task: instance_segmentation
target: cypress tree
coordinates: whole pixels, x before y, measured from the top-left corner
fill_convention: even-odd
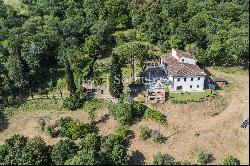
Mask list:
[[[122,72],[121,67],[118,55],[114,54],[112,54],[112,61],[110,69],[109,85],[109,89],[111,96],[118,98],[120,98],[120,97],[123,92],[122,74]]]
[[[66,73],[67,87],[70,92],[70,94],[71,94],[75,93],[77,89],[74,81],[73,72],[70,67],[69,61],[67,59],[66,62]]]

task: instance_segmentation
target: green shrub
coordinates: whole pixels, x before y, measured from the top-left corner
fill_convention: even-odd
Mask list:
[[[177,99],[176,100],[173,96],[171,100],[174,104],[179,104],[180,103]]]
[[[147,108],[144,115],[146,119],[147,118],[148,118],[156,122],[161,124],[165,124],[167,123],[166,116],[160,112],[158,111],[153,110],[149,108]]]
[[[127,148],[121,144],[115,144],[112,149],[111,160],[112,160],[112,164],[117,165],[128,165],[129,157],[127,153]]]
[[[186,104],[190,101],[188,100],[184,101],[183,100],[183,104]]]
[[[38,120],[38,125],[41,130],[44,131],[46,123],[44,119],[40,117]]]
[[[116,131],[115,134],[120,137],[122,138],[126,138],[128,136],[129,132],[129,128],[126,124],[125,126],[120,125]]]
[[[85,134],[89,132],[89,126],[78,121],[73,120],[71,117],[67,117],[63,118],[63,116],[59,121],[59,129],[60,135],[67,137],[71,139],[75,140],[79,138],[81,138],[85,136]]]
[[[53,147],[51,154],[52,161],[57,165],[63,165],[65,162],[67,160],[75,155],[77,151],[77,147],[74,142],[68,139],[64,139],[66,140],[61,140],[56,144]]]
[[[151,137],[152,130],[147,127],[142,127],[141,125],[140,130],[139,138],[141,138],[139,139],[145,140]]]
[[[189,161],[185,160],[180,164],[183,165],[191,165],[191,163]]]
[[[127,34],[127,39],[130,41],[136,40],[136,34],[135,30],[131,31]]]
[[[82,140],[79,145],[79,150],[88,149],[86,150],[91,149],[97,149],[99,145],[99,143],[98,136],[94,133],[88,133]]]
[[[35,138],[28,139],[27,143],[23,150],[22,159],[18,159],[20,163],[17,165],[40,165],[49,164],[51,159],[50,160],[50,155],[49,150],[50,152],[50,147],[46,145],[45,141],[42,138],[38,137],[33,137]]]
[[[174,157],[173,157],[168,154],[164,154],[166,155],[161,154],[161,152],[159,152],[153,156],[153,165],[179,165],[180,163],[181,162],[177,162]]]
[[[66,108],[72,111],[76,110],[77,109],[82,108],[83,104],[85,100],[86,99],[82,98],[80,92],[76,92],[76,93],[70,95],[69,97],[65,98],[63,104],[64,108]]]
[[[100,150],[99,155],[100,153],[101,162],[102,164],[123,165],[127,165],[128,163],[129,158],[127,152],[127,148],[128,147],[124,146],[124,142],[125,138],[122,138],[118,136],[114,135],[109,135],[101,138]]]
[[[223,164],[226,165],[239,165],[239,163],[238,159],[230,155],[231,156],[225,156],[223,160]]]
[[[195,137],[199,137],[200,134],[199,133],[195,133],[194,135]]]
[[[64,165],[100,165],[98,156],[95,154],[97,154],[96,150],[92,149],[82,149],[84,150],[79,150],[76,155],[75,155],[71,158],[65,161]]]
[[[100,148],[99,155],[100,153],[101,163],[104,164],[113,164],[112,157],[112,153],[114,146],[115,145],[119,144],[123,144],[124,140],[125,139],[115,135],[106,135],[108,136],[101,137],[100,142]]]
[[[128,125],[132,123],[133,117],[132,112],[132,108],[130,104],[126,103],[116,103],[118,104],[110,105],[109,106],[109,114],[122,125]]]
[[[153,141],[158,143],[162,143],[166,141],[167,138],[160,134],[159,131],[156,130],[152,132],[151,136]]]
[[[95,110],[99,109],[102,104],[102,102],[101,101],[96,99],[93,99],[85,102],[83,107],[85,111],[86,109],[87,113],[88,111],[92,110],[96,111]]]
[[[198,164],[203,165],[204,165],[210,162],[210,155],[203,151],[202,151],[198,154],[197,159]]]
[[[20,135],[13,135],[12,137],[5,140],[4,144],[0,145],[0,163],[6,165],[51,165],[50,161],[51,161],[49,153],[49,149],[50,149],[40,137],[37,137],[30,139],[24,136]]]
[[[45,133],[46,133],[52,138],[56,137],[56,131],[54,130],[55,126],[50,124],[47,124],[47,127],[46,125],[44,129]]]
[[[133,117],[135,118],[139,118],[143,117],[144,114],[146,109],[148,108],[142,103],[140,102],[134,102],[132,106],[133,113]]]
[[[200,100],[198,99],[194,99],[194,102],[200,102]]]

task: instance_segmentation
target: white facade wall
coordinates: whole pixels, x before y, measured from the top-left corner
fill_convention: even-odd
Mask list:
[[[205,76],[192,76],[192,77],[168,77],[171,78],[172,84],[170,91],[179,92],[177,91],[182,92],[180,91],[187,92],[185,91],[190,92],[200,92],[204,91],[204,84]],[[182,86],[182,90],[177,90],[178,85],[179,86]],[[186,81],[184,81],[184,78],[186,78]],[[191,81],[191,78],[193,78],[193,81]],[[178,78],[181,80],[179,81],[178,82]],[[200,80],[197,79],[200,78]],[[196,86],[199,85],[199,87]],[[191,85],[192,87],[192,88],[190,87]]]
[[[190,64],[196,65],[196,61],[197,60],[184,57],[181,57],[179,60],[179,62]]]

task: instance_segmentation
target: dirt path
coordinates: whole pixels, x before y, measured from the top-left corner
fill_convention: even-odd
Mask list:
[[[151,164],[153,155],[159,151],[170,154],[180,161],[188,160],[194,164],[196,163],[196,158],[197,154],[200,150],[204,150],[212,154],[214,158],[211,164],[222,164],[222,161],[225,155],[232,155],[238,158],[242,164],[249,164],[249,159],[248,155],[249,151],[249,141],[248,143],[249,136],[248,129],[241,129],[240,126],[241,121],[249,117],[248,110],[249,104],[249,80],[248,82],[249,77],[244,75],[228,74],[216,71],[211,71],[217,76],[225,76],[234,85],[234,89],[232,93],[232,97],[226,107],[222,111],[218,111],[219,105],[214,107],[210,102],[188,104],[186,105],[174,105],[171,103],[166,103],[161,111],[166,114],[170,127],[166,129],[162,127],[160,130],[163,135],[167,136],[172,135],[166,143],[161,145],[153,143],[150,141],[142,141],[138,139],[138,134],[135,134],[136,136],[129,149],[130,154],[136,150],[143,154],[144,161],[133,159],[132,163],[136,164],[140,164],[144,162],[147,164]],[[131,127],[134,133],[139,133],[139,125],[145,125],[154,130],[158,130],[158,125],[152,122],[143,121]],[[221,112],[216,116],[212,116],[207,113],[213,111]],[[193,135],[196,133],[201,134],[197,137]],[[175,134],[178,130],[179,132]]]

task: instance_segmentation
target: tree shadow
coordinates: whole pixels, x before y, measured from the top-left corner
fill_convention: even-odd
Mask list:
[[[131,84],[129,85],[130,91],[130,93],[131,97],[135,97],[139,95],[138,94],[144,91],[144,89],[145,89],[143,84]]]
[[[9,124],[9,122],[5,120],[1,121],[0,119],[0,132],[1,132],[8,128]]]
[[[215,160],[215,156],[214,158],[213,154],[208,154],[208,163],[210,163]]]
[[[127,148],[131,146],[132,141],[135,137],[135,133],[131,130],[129,130],[128,133],[127,138],[125,140],[124,144],[125,144]]]
[[[1,132],[8,128],[9,122],[7,121],[8,119],[7,120],[6,116],[3,111],[3,108],[0,104],[0,132]]]
[[[240,162],[240,160],[236,159],[236,161],[237,165],[241,165]]]
[[[13,107],[18,108],[19,107],[27,101],[25,100],[20,100],[14,99],[13,101],[9,102],[8,106],[4,106],[7,107]]]
[[[95,122],[95,124],[102,123],[106,123],[107,120],[111,118],[108,116],[110,115],[106,114],[105,115],[101,117],[101,119]]]
[[[129,164],[130,165],[145,165],[145,159],[146,159],[144,155],[138,150],[134,150],[136,151],[133,151],[130,157]]]
[[[96,125],[95,127],[95,124],[91,125],[90,126],[89,131],[96,134],[97,135],[98,135],[99,129]]]

